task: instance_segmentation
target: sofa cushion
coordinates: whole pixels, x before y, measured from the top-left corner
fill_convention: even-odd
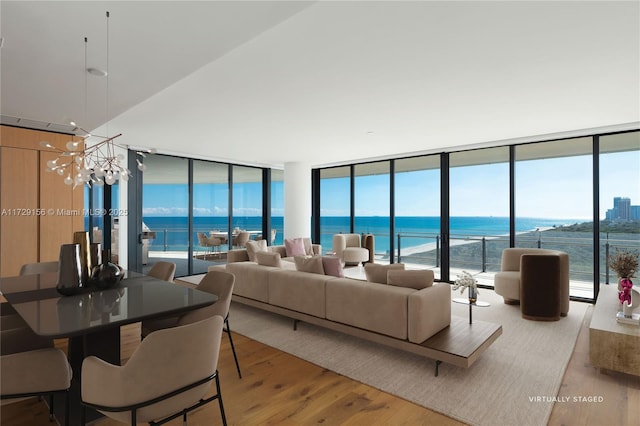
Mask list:
[[[268,250],[267,244],[266,240],[259,240],[255,241],[251,240],[246,243],[245,245],[249,259],[249,261],[256,262],[256,252],[267,252]]]
[[[274,270],[269,271],[268,278],[268,284],[269,304],[278,306],[321,318],[325,318],[325,283],[336,278],[324,275],[287,270]]]
[[[401,287],[391,286],[384,284],[372,283],[346,278],[335,278],[326,282],[326,319],[401,339],[407,339],[408,333],[408,307],[407,296],[417,290]]]
[[[324,275],[324,272],[322,258],[321,256],[311,256],[311,257],[303,255],[304,256],[295,256],[294,259],[297,271],[314,273]]]
[[[277,267],[280,268],[281,266],[281,258],[279,253],[275,252],[264,252],[260,251],[255,254],[258,265]]]
[[[299,238],[293,239],[285,239],[285,245],[287,257],[303,256],[307,254],[305,248],[303,240]]]
[[[268,303],[268,296],[267,275],[270,270],[278,270],[278,268],[259,265],[257,263],[245,261],[241,262],[228,263],[225,269],[236,277],[234,285],[233,294],[257,300]]]
[[[335,256],[322,256],[322,264],[325,276],[326,275],[342,278],[340,277],[344,277],[343,267],[341,259]]]
[[[378,283],[387,284],[387,272],[390,270],[405,270],[405,265],[401,263],[384,265],[380,264],[367,263],[364,267],[366,279],[367,281],[372,282]]]
[[[403,287],[413,288],[419,290],[433,285],[434,277],[434,272],[431,270],[394,270],[392,269],[387,271],[387,284]]]

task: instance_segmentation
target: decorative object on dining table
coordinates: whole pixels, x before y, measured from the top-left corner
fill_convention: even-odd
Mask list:
[[[102,251],[102,263],[93,268],[91,276],[91,284],[99,289],[109,289],[117,286],[124,277],[123,269],[118,265],[111,262],[111,257],[110,250],[106,249]]]
[[[56,290],[61,294],[67,296],[81,293],[85,288],[86,283],[83,279],[81,256],[79,244],[63,244],[60,249],[59,262],[58,278],[56,286]]]
[[[80,259],[81,263],[82,279],[84,283],[88,282],[91,276],[91,270],[93,266],[91,263],[90,248],[89,233],[84,231],[75,231],[73,238],[73,243],[80,245]]]
[[[473,304],[476,303],[479,292],[477,288],[477,280],[468,272],[463,270],[461,273],[457,274],[458,279],[454,283],[452,290],[460,289],[461,295],[465,289],[468,289],[469,302]]]

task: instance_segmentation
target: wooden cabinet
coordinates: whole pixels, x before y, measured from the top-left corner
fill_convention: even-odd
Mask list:
[[[55,146],[62,148],[75,137],[68,135],[4,126],[0,126],[0,277],[17,275],[23,263],[58,260],[60,244],[73,242],[73,232],[84,230],[84,188],[65,185],[62,177],[54,173],[46,171],[47,161],[58,156],[53,151],[40,146],[40,141],[46,141]]]

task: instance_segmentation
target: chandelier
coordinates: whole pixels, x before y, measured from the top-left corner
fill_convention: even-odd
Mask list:
[[[47,161],[47,171],[54,172],[64,177],[64,184],[77,186],[86,184],[90,187],[94,185],[101,186],[105,184],[112,185],[119,180],[127,182],[132,173],[126,166],[125,156],[120,151],[127,151],[131,147],[113,141],[122,136],[121,132],[113,137],[93,135],[71,120],[70,124],[75,126],[84,133],[81,141],[75,140],[69,141],[64,149],[54,146],[48,142],[44,141],[40,143],[42,147],[56,151],[59,155],[53,160]],[[101,71],[94,68],[87,68],[87,37],[84,38],[85,46],[85,114],[87,101],[87,73],[107,77],[106,109],[108,122],[109,90],[108,80],[109,50],[109,14],[107,10],[106,14],[107,22],[107,71]],[[155,149],[139,149],[134,152],[141,157],[155,153]],[[136,157],[137,169],[143,172],[146,166]],[[97,142],[90,145],[86,144],[90,138],[98,138]]]

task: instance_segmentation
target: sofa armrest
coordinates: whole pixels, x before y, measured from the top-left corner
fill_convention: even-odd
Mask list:
[[[421,343],[428,339],[443,329],[450,325],[451,317],[451,288],[449,284],[445,283],[436,283],[434,285],[415,292],[408,296],[408,338],[410,342],[417,343]]]
[[[246,249],[238,249],[234,250],[229,250],[227,253],[227,263],[241,262],[245,261],[249,261],[249,258],[248,253]]]

